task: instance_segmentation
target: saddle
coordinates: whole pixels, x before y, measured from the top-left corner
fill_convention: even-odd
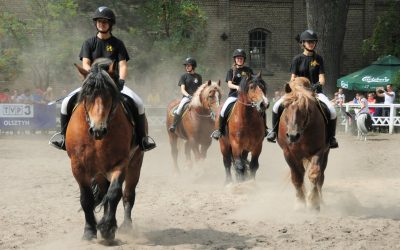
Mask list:
[[[176,112],[177,108],[178,110],[179,103],[177,104],[171,109],[169,114],[170,116],[174,116]],[[182,109],[183,110],[182,115],[182,117],[187,113],[189,104],[190,102],[186,103],[185,103]]]
[[[321,114],[322,114],[324,118],[325,124],[328,124],[330,115],[330,112],[327,106],[324,102],[320,101],[318,97],[315,97],[317,104],[318,108],[321,112]]]

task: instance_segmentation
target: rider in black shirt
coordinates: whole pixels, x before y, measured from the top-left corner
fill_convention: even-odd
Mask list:
[[[185,61],[183,65],[185,66],[186,73],[182,75],[179,81],[178,86],[180,86],[180,89],[183,96],[181,100],[179,105],[174,114],[174,123],[170,126],[169,131],[174,132],[179,121],[181,120],[183,108],[185,104],[190,102],[194,93],[202,83],[202,79],[201,75],[195,72],[195,68],[197,67],[197,63],[194,58],[188,57]]]
[[[336,115],[336,111],[329,99],[322,93],[322,87],[325,83],[325,74],[323,58],[314,51],[318,41],[317,34],[311,30],[306,30],[299,36],[299,41],[302,45],[304,49],[303,53],[295,56],[293,59],[291,66],[291,80],[293,80],[297,77],[305,77],[309,79],[313,89],[317,94],[319,100],[325,103],[330,113],[330,118],[328,122],[328,135],[330,148],[338,148],[338,143],[335,137],[337,116]],[[273,129],[267,136],[267,140],[270,142],[275,142],[277,136],[281,111],[280,106],[285,98],[281,98],[274,104],[272,116]]]
[[[124,101],[128,103],[133,110],[132,114],[135,124],[135,131],[137,135],[139,147],[143,151],[148,151],[156,147],[154,141],[150,141],[145,130],[145,112],[143,102],[140,97],[125,85],[125,80],[127,76],[127,62],[130,58],[123,42],[111,34],[112,28],[116,21],[115,15],[113,11],[107,7],[103,6],[97,9],[93,17],[97,32],[96,36],[89,38],[83,44],[79,56],[82,61],[83,69],[90,70],[92,62],[98,58],[108,58],[116,62],[116,69],[117,75],[114,79],[122,94]],[[50,143],[57,148],[65,150],[65,135],[68,123],[71,115],[68,111],[68,104],[71,99],[75,99],[81,88],[78,88],[68,95],[63,101],[61,107],[61,114],[60,118],[61,126],[61,132],[55,135],[50,139]]]
[[[250,68],[244,65],[246,58],[246,52],[242,49],[236,49],[233,54],[233,59],[234,63],[231,69],[228,70],[226,77],[226,81],[230,90],[229,95],[222,108],[220,113],[219,122],[219,129],[214,131],[211,135],[211,137],[217,140],[223,135],[225,134],[225,128],[227,121],[228,116],[225,112],[228,106],[233,103],[237,101],[239,86],[243,76],[244,77],[253,75],[253,70]]]

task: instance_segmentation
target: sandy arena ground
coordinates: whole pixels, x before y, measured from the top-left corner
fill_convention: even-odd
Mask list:
[[[400,167],[399,160],[400,134],[373,134],[368,141],[357,141],[356,137],[339,133],[340,148],[330,153],[323,190],[325,203],[318,214],[308,211],[294,212],[295,193],[288,176],[289,171],[279,146],[265,142],[256,181],[224,186],[225,175],[218,143],[213,142],[206,161],[189,169],[184,167],[184,161],[181,156],[182,175],[173,175],[169,144],[164,131],[152,131],[158,145],[157,149],[146,153],[133,214],[134,232],[128,235],[117,234],[115,244],[109,247],[100,239],[90,242],[82,241],[84,215],[80,208],[78,187],[70,171],[69,159],[64,151],[59,151],[46,144],[49,136],[39,135],[14,136],[6,135],[0,136],[0,166],[1,170],[0,209],[0,249],[219,249],[400,249]],[[118,222],[122,223],[123,211],[120,202],[117,215]]]

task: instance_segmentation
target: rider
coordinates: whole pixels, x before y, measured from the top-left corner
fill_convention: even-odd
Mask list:
[[[174,119],[173,123],[169,128],[169,132],[174,132],[179,121],[181,120],[183,108],[186,103],[189,103],[192,98],[192,96],[200,85],[202,84],[202,76],[194,71],[197,66],[197,61],[193,58],[189,57],[185,59],[183,64],[185,67],[186,73],[182,75],[179,81],[178,86],[180,86],[181,92],[183,96],[181,100],[179,105],[174,114]]]
[[[291,71],[291,81],[298,77],[305,77],[309,79],[313,89],[317,94],[319,100],[326,104],[330,112],[330,118],[328,122],[328,135],[330,148],[338,148],[338,143],[335,137],[336,127],[336,122],[337,118],[335,109],[327,97],[322,92],[322,87],[325,83],[325,75],[323,58],[314,51],[316,47],[318,40],[317,34],[311,30],[306,30],[300,34],[299,41],[303,47],[303,53],[297,55],[293,58],[290,71]],[[275,143],[278,131],[281,112],[282,112],[280,106],[282,103],[284,98],[282,98],[276,102],[273,108],[272,117],[273,129],[267,136],[267,141]]]
[[[146,135],[145,126],[145,112],[142,100],[139,96],[126,86],[124,85],[128,70],[127,63],[129,56],[125,46],[123,42],[111,34],[113,26],[116,22],[115,14],[110,8],[103,6],[96,9],[92,19],[97,30],[96,36],[89,38],[83,44],[79,56],[82,61],[83,69],[90,70],[92,62],[98,58],[105,57],[117,62],[116,67],[117,76],[115,78],[117,85],[120,90],[125,101],[134,109],[133,116],[135,123],[135,128],[139,146],[142,151],[147,151],[157,147],[153,140],[149,141],[149,137]],[[76,99],[77,94],[81,88],[78,88],[69,94],[62,102],[60,119],[61,123],[61,132],[56,134],[50,139],[50,143],[57,148],[65,150],[65,135],[67,127],[71,114],[67,112],[69,102],[71,98]],[[56,135],[60,135],[58,139]]]
[[[253,70],[249,67],[245,66],[244,65],[246,58],[246,52],[242,49],[236,49],[233,54],[233,60],[234,62],[232,66],[228,71],[226,77],[226,81],[230,90],[228,97],[223,106],[220,113],[219,122],[219,129],[212,132],[211,137],[217,140],[223,135],[225,134],[225,128],[227,121],[227,117],[224,113],[229,105],[237,100],[239,87],[241,81],[243,77],[249,76],[253,74]]]

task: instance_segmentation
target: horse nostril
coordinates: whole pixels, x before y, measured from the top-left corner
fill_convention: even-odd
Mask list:
[[[89,130],[89,134],[93,136],[94,134],[93,127],[90,127]]]

